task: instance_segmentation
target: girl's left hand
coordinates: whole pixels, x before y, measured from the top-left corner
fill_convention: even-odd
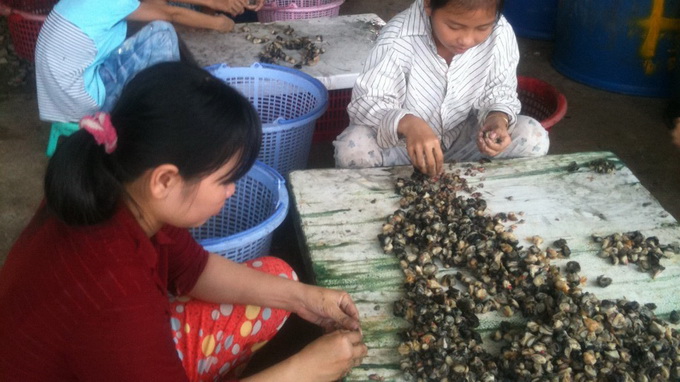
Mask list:
[[[243,13],[246,8],[247,8],[248,0],[213,0],[210,8],[219,11],[227,13],[233,16],[237,16]]]
[[[477,144],[481,153],[493,157],[501,153],[506,148],[509,146],[512,140],[508,132],[508,120],[504,113],[496,112],[488,115],[477,137]]]
[[[307,285],[308,290],[306,292],[300,308],[297,309],[295,313],[305,320],[320,326],[327,332],[338,329],[355,330],[360,330],[359,315],[358,310],[350,296],[347,292],[319,287],[310,285]]]
[[[252,11],[258,11],[264,6],[265,0],[247,0],[247,4],[245,8]]]

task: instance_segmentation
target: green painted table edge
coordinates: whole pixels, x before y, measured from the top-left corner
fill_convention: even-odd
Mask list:
[[[571,259],[585,260],[592,283],[599,272],[615,273],[615,283],[607,289],[595,289],[600,298],[624,297],[658,304],[657,312],[663,318],[673,309],[680,309],[680,292],[674,281],[680,274],[680,255],[668,260],[665,271],[654,280],[644,274],[630,269],[614,268],[596,256],[597,246],[589,240],[591,235],[639,230],[647,236],[657,236],[664,243],[680,243],[680,225],[663,208],[616,155],[610,152],[587,152],[544,156],[540,158],[497,160],[484,164],[484,172],[473,170],[474,176],[465,176],[470,184],[481,186],[478,190],[488,202],[490,213],[514,211],[521,213],[526,223],[516,229],[517,237],[522,239],[523,228],[534,230],[549,243],[558,238],[566,238],[573,252]],[[346,377],[346,381],[368,381],[377,376],[386,380],[402,380],[396,348],[399,342],[398,334],[408,323],[391,315],[392,302],[399,297],[402,281],[400,268],[394,256],[383,254],[376,237],[386,216],[398,208],[399,197],[394,191],[393,184],[397,177],[408,177],[413,172],[411,165],[386,168],[356,169],[320,169],[293,171],[289,177],[294,219],[306,269],[312,281],[322,286],[347,290],[352,296],[360,310],[363,331],[369,354],[362,365],[356,368]],[[588,162],[604,158],[616,165],[614,174],[598,174],[588,168]],[[496,311],[481,317],[481,336],[496,328],[502,319]],[[447,171],[478,169],[482,164],[472,163],[447,164]],[[572,173],[566,169],[574,161],[580,168]],[[566,219],[555,215],[568,212]],[[541,188],[547,191],[535,196]],[[517,195],[532,191],[533,195]]]

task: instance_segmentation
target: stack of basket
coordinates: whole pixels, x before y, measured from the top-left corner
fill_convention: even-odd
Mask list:
[[[327,90],[319,81],[301,71],[280,66],[256,63],[250,67],[230,67],[224,64],[213,65],[205,69],[243,94],[257,110],[263,126],[263,139],[257,163],[246,176],[237,183],[236,192],[226,203],[222,211],[202,226],[193,230],[192,234],[207,250],[227,257],[235,261],[241,262],[266,254],[269,250],[273,232],[282,222],[287,214],[289,201],[284,178],[290,171],[306,167],[316,120],[326,110],[328,102]]]
[[[10,35],[16,54],[20,57],[29,61],[33,61],[35,48],[39,32],[47,16],[58,0],[0,0],[0,14],[8,17],[8,26]]]
[[[325,17],[333,17],[338,16],[340,6],[345,0],[266,0],[265,4],[260,11],[257,11],[258,21],[263,22],[267,22]]]
[[[212,65],[206,68],[212,74],[238,90],[255,106],[263,126],[263,139],[258,159],[285,176],[291,171],[306,168],[316,121],[325,112],[328,105],[328,92],[320,81],[298,70],[277,65],[256,63],[249,67],[230,67],[225,64]]]
[[[518,97],[522,105],[520,114],[529,116],[539,121],[544,128],[548,131],[565,116],[567,109],[567,102],[566,97],[553,86],[546,82],[536,78],[522,76],[518,76]]]

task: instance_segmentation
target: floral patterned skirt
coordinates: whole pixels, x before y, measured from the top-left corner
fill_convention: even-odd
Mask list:
[[[272,339],[288,318],[289,312],[279,309],[249,305],[215,304],[192,299],[188,297],[171,298],[171,326],[177,350],[190,381],[215,381],[238,378],[255,352]],[[280,259],[273,257],[262,257],[244,263],[245,266],[264,272],[297,281],[298,277],[290,266]]]

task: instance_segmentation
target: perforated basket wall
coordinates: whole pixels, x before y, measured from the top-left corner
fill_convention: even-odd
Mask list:
[[[351,100],[352,88],[348,89],[335,89],[328,92],[329,98],[327,111],[318,119],[314,133],[313,142],[332,142],[349,124],[349,117],[347,111],[347,106]]]
[[[244,262],[267,254],[270,248],[273,231],[282,223],[288,211],[289,205],[289,198],[283,177],[273,169],[260,162],[256,163],[246,176],[237,182],[235,194],[227,200],[223,208],[219,214],[211,218],[203,225],[191,230],[192,235],[207,251],[219,254],[237,262]]]
[[[0,5],[3,5],[10,9],[14,11],[26,12],[30,13],[37,14],[47,15],[58,1],[59,0],[0,0]]]
[[[34,61],[35,47],[40,30],[46,18],[46,15],[35,15],[22,12],[11,12],[8,18],[8,26],[9,32],[16,54],[20,57],[31,62]]]
[[[34,52],[39,32],[47,16],[58,0],[0,0],[0,15],[4,15],[8,16],[8,24],[9,34],[16,53],[20,57],[30,61],[34,61]]]
[[[263,22],[268,22],[301,19],[309,19],[323,17],[333,17],[338,16],[340,7],[344,2],[344,0],[268,0],[260,11],[257,11],[258,21]]]
[[[522,105],[520,114],[532,117],[539,121],[544,128],[549,131],[558,122],[563,118],[567,110],[567,102],[565,97],[556,88],[544,81],[530,77],[518,76],[518,97]]]
[[[285,176],[293,170],[306,168],[316,120],[326,111],[328,103],[328,93],[325,87],[316,79],[298,70],[275,65],[255,63],[250,67],[230,67],[224,64],[213,65],[206,68],[212,74],[238,90],[255,105],[263,125],[263,140],[258,159],[270,166]]]

